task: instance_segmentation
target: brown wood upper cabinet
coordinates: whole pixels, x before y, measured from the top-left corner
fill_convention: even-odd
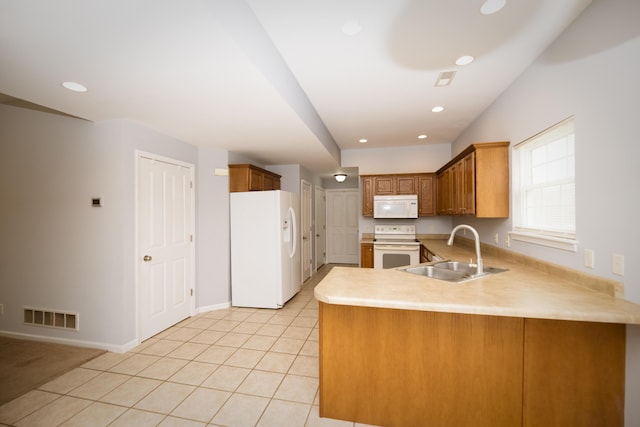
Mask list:
[[[273,190],[280,190],[280,180],[281,176],[253,165],[247,164],[229,164],[229,186],[230,192],[260,191]]]
[[[437,189],[436,210],[438,215],[473,215],[486,218],[509,218],[509,155],[508,150],[509,142],[492,142],[486,143],[472,144],[436,172],[436,185]]]
[[[432,216],[436,214],[435,209],[434,197],[435,191],[435,174],[431,173],[419,173],[415,174],[361,175],[362,203],[362,215],[372,217],[373,215],[373,195],[392,195],[415,194],[418,196],[418,216]]]

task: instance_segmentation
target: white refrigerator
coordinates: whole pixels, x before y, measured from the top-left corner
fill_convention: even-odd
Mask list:
[[[279,190],[268,191],[236,192],[230,193],[230,208],[231,274],[232,306],[263,308],[280,308],[301,289],[301,272],[298,225],[299,198],[298,194]]]

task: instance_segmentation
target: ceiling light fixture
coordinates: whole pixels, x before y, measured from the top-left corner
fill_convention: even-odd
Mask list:
[[[360,143],[362,143],[363,144],[368,142],[368,140],[363,138],[364,139],[360,139],[359,142]]]
[[[79,83],[70,81],[62,82],[62,86],[69,90],[76,92],[87,92],[87,87]]]
[[[420,134],[422,135],[418,135],[418,139],[426,139],[427,137],[427,135],[425,134]]]
[[[486,0],[481,7],[480,11],[484,15],[490,15],[496,13],[502,9],[506,5],[506,0]]]
[[[460,57],[455,61],[456,66],[457,65],[462,66],[467,65],[474,61],[474,57],[469,55],[465,55]]]
[[[345,181],[347,176],[346,174],[342,173],[337,173],[339,174],[334,174],[334,177],[337,182],[341,183]]]
[[[444,107],[440,106],[435,106],[437,107],[432,108],[432,112],[436,113],[444,111]]]

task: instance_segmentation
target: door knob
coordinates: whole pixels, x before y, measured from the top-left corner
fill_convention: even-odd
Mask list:
[[[152,260],[152,257],[148,255],[145,255],[143,258],[144,261],[147,262],[148,262]]]

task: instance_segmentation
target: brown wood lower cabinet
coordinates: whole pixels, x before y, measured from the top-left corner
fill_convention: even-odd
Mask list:
[[[360,268],[374,268],[374,264],[373,243],[361,243],[361,255]]]
[[[592,425],[623,426],[625,325],[544,320],[347,306],[320,303],[320,416],[385,426],[565,426]]]
[[[526,426],[624,426],[625,342],[626,325],[586,322],[527,319],[525,325],[524,408],[523,418]]]

